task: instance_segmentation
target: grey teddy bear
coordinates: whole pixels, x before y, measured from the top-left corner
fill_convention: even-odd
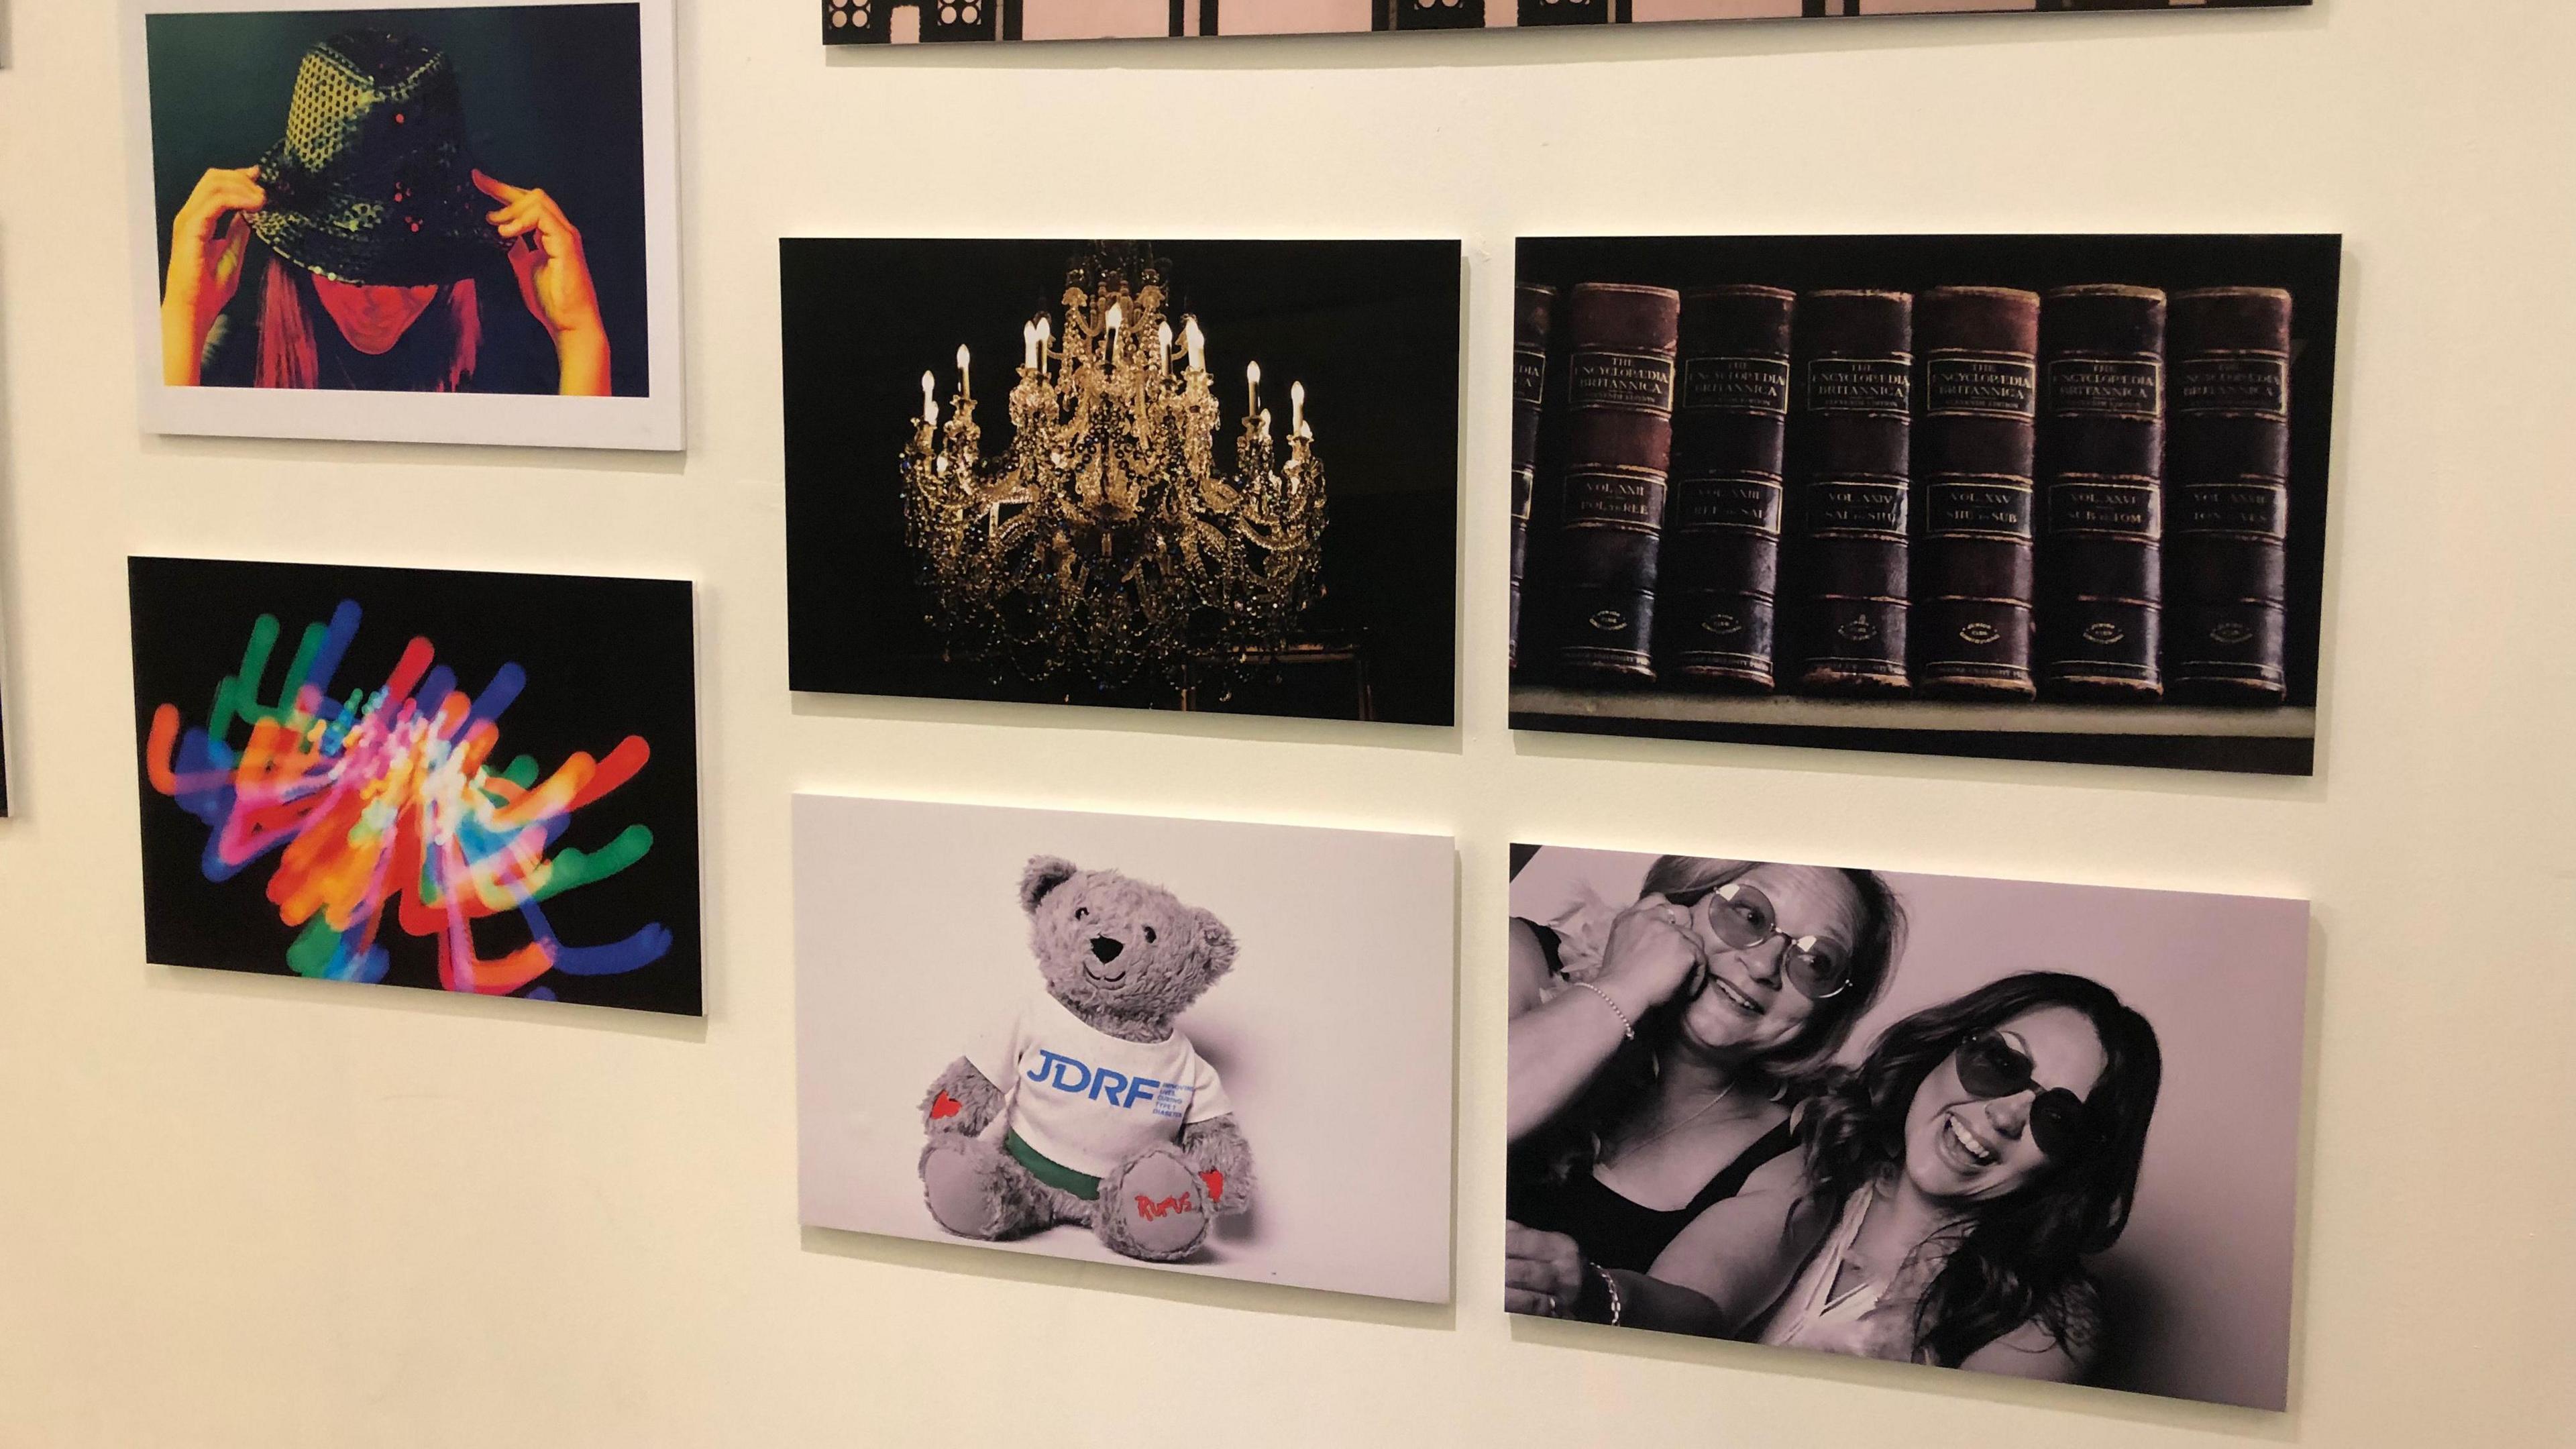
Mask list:
[[[1236,940],[1212,913],[1185,905],[1168,891],[1111,870],[1084,870],[1059,857],[1037,856],[1025,868],[1019,891],[1043,987],[1004,1032],[951,1063],[933,1083],[921,1106],[927,1141],[918,1164],[930,1213],[946,1231],[975,1239],[1010,1239],[1066,1222],[1087,1224],[1107,1247],[1128,1257],[1164,1262],[1186,1259],[1204,1244],[1215,1218],[1248,1211],[1253,1191],[1252,1155],[1219,1079],[1173,1022],[1235,962]]]

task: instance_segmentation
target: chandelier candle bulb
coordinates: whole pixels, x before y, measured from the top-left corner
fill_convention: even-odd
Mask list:
[[[1168,321],[1162,276],[1149,262],[1123,258],[1070,266],[1063,295],[1064,333],[1052,348],[1047,316],[1023,322],[1024,373],[1010,389],[1007,444],[989,455],[971,409],[969,351],[959,347],[960,385],[945,432],[925,425],[904,454],[906,534],[936,601],[927,613],[952,657],[977,660],[990,674],[1108,693],[1150,687],[1223,700],[1297,641],[1303,615],[1318,596],[1327,485],[1303,416],[1303,383],[1292,384],[1294,434],[1283,466],[1270,412],[1261,405],[1259,363],[1246,365],[1247,401],[1231,477],[1216,465],[1218,415],[1196,320]],[[1190,373],[1177,378],[1175,340],[1185,344]],[[924,417],[935,417],[935,392],[925,388]]]
[[[922,376],[923,413],[922,418],[925,424],[936,424],[935,388],[935,379],[932,373],[926,370]]]
[[[966,345],[962,344],[958,348],[956,359],[960,377],[960,395],[962,399],[971,401],[970,351]]]
[[[1294,381],[1291,388],[1292,416],[1291,436],[1300,436],[1304,434],[1303,404],[1305,399],[1305,391],[1301,381]]]

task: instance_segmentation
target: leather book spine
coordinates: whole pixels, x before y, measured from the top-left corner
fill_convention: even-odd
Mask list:
[[[2040,436],[2044,524],[2039,544],[2038,671],[2043,692],[2072,699],[2151,701],[2160,697],[2162,478],[2166,403],[2165,346],[2167,299],[2161,290],[2099,283],[2056,289],[2045,294],[2042,310],[2043,420]]]
[[[2276,706],[2286,698],[2286,553],[2289,527],[2290,345],[2293,299],[2289,292],[2271,288],[2229,287],[2176,292],[2171,300],[2171,382],[2168,494],[2170,503],[2168,675],[2176,697],[2215,703]]]
[[[1605,25],[1623,17],[1614,15],[1613,0],[1516,0],[1515,16],[1517,25],[1523,28],[1572,25]]]
[[[1775,599],[1784,510],[1784,453],[1792,378],[1791,344],[1796,293],[1766,286],[1738,285],[1690,291],[1683,294],[1670,487],[1659,579],[1657,663],[1663,678],[1732,689],[1767,692],[1774,688]]]
[[[1659,551],[1666,498],[1680,295],[1671,289],[1612,283],[1583,283],[1571,288],[1566,298],[1566,410],[1550,597],[1555,663],[1564,673],[1651,681],[1651,646]]]
[[[1897,291],[1822,290],[1805,293],[1798,301],[1798,486],[1792,500],[1800,601],[1798,686],[1812,693],[1883,694],[1908,690],[1907,629],[1912,398],[1913,390],[1912,296]]]
[[[1915,344],[1922,360],[1915,471],[1920,540],[1914,574],[1914,678],[1926,693],[1995,700],[2029,699],[2036,695],[2031,656],[2034,592],[2034,486],[2040,297],[2029,291],[1974,286],[1936,288],[1916,297]]]
[[[1511,465],[1511,547],[1509,637],[1509,665],[1517,669],[1523,584],[1536,483],[1538,438],[1546,387],[1548,333],[1558,293],[1548,286],[1525,285],[1516,287],[1514,345],[1514,417]]]
[[[1373,29],[1403,31],[1449,29],[1482,29],[1485,25],[1485,0],[1378,0],[1373,18]]]

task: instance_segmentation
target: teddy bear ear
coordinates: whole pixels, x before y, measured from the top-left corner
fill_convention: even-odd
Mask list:
[[[1034,914],[1045,896],[1078,873],[1078,868],[1071,862],[1058,857],[1041,855],[1032,857],[1026,865],[1020,887],[1020,898],[1024,911]]]
[[[1236,958],[1237,943],[1229,928],[1212,914],[1203,910],[1198,912],[1201,944],[1206,954],[1210,979],[1228,971]]]

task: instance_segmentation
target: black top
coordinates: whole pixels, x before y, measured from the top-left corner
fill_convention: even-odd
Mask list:
[[[1587,1170],[1570,1171],[1562,1180],[1552,1180],[1539,1170],[1516,1171],[1508,1193],[1509,1217],[1524,1226],[1574,1237],[1586,1257],[1602,1267],[1647,1272],[1664,1249],[1704,1210],[1739,1193],[1753,1172],[1790,1150],[1794,1144],[1789,1124],[1784,1120],[1721,1168],[1683,1208],[1665,1211],[1645,1208],[1603,1184]]]
[[[1791,1150],[1795,1140],[1785,1119],[1723,1166],[1682,1209],[1658,1210],[1643,1207],[1598,1181],[1587,1164],[1578,1162],[1560,1178],[1552,1177],[1536,1152],[1515,1153],[1506,1194],[1509,1219],[1529,1228],[1560,1233],[1574,1238],[1587,1259],[1602,1267],[1646,1272],[1674,1238],[1706,1209],[1739,1193],[1753,1172]],[[1526,921],[1553,968],[1562,969],[1556,932]],[[1531,1145],[1543,1143],[1550,1134],[1542,1133]]]
[[[283,267],[316,334],[319,388],[367,391],[442,391],[453,353],[448,328],[442,325],[455,283],[445,287],[409,331],[382,355],[370,356],[350,345],[322,306],[308,271],[287,262]],[[559,367],[552,340],[527,308],[506,258],[497,257],[474,277],[481,328],[475,368],[455,390],[483,394],[555,394],[559,388]],[[273,251],[254,239],[245,251],[241,286],[210,328],[201,359],[201,386],[254,387],[260,350],[259,330]]]

